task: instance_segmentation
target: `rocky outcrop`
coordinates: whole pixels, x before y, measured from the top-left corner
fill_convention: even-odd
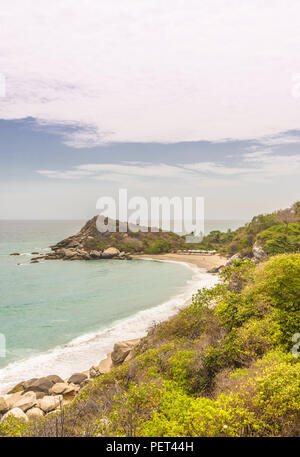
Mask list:
[[[258,262],[262,261],[268,258],[268,256],[261,245],[256,241],[253,246],[253,247],[252,251],[254,260]]]
[[[112,362],[116,365],[118,365],[125,361],[131,351],[133,351],[135,347],[139,344],[140,340],[141,339],[133,339],[135,340],[130,340],[123,342],[119,342],[114,345],[114,349],[111,355]]]
[[[32,259],[35,261],[42,259],[49,260],[53,259],[68,260],[93,260],[108,259],[131,260],[130,252],[141,253],[152,244],[156,240],[162,240],[168,242],[176,251],[183,248],[185,244],[183,237],[172,232],[158,231],[152,231],[150,227],[143,227],[132,224],[106,218],[102,216],[95,216],[86,223],[78,233],[59,242],[55,245],[51,246],[52,251],[46,254]],[[102,228],[103,224],[109,229],[103,232]]]
[[[61,248],[57,249],[54,247],[52,247],[53,251],[43,256],[34,258],[30,263],[36,263],[40,260],[72,260],[89,260],[112,259],[127,260],[131,259],[131,258],[129,253],[121,252],[115,247],[109,247],[103,251],[94,249],[72,248]]]

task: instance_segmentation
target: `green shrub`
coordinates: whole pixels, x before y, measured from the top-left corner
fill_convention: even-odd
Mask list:
[[[170,251],[172,246],[170,242],[166,240],[157,240],[151,243],[151,244],[146,250],[147,253],[159,254],[168,252]]]
[[[287,233],[285,224],[276,225],[258,234],[257,238],[261,241],[266,252],[271,255],[298,251],[300,247],[300,223],[294,223],[289,225]]]

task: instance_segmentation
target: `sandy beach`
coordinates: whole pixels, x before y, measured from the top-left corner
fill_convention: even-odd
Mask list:
[[[228,259],[219,255],[203,255],[181,254],[173,254],[169,253],[167,254],[163,254],[153,255],[155,254],[147,255],[146,254],[140,255],[134,255],[133,258],[140,259],[165,260],[169,260],[179,262],[185,262],[196,265],[200,268],[204,268],[208,270],[223,265],[225,265]]]

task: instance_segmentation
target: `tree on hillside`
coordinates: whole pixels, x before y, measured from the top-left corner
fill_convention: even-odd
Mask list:
[[[297,222],[300,222],[300,201],[295,202],[292,206],[292,209],[295,213],[297,220]]]
[[[277,212],[277,217],[278,221],[285,224],[286,226],[286,234],[288,234],[288,228],[289,224],[297,222],[297,215],[295,210],[292,206],[292,208],[288,208]]]

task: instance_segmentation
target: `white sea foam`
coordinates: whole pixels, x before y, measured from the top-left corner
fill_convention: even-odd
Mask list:
[[[35,377],[39,377],[46,376],[50,374],[57,374],[63,378],[67,378],[73,373],[87,370],[93,365],[97,364],[107,356],[105,355],[112,351],[115,342],[145,336],[148,330],[154,322],[161,322],[177,312],[189,303],[192,296],[199,289],[205,287],[212,287],[217,283],[218,279],[215,275],[210,274],[194,265],[183,262],[166,261],[168,262],[179,263],[184,266],[193,270],[192,278],[187,283],[181,293],[171,298],[167,301],[155,307],[141,311],[130,317],[122,321],[117,321],[109,328],[92,333],[82,335],[74,339],[67,344],[62,346],[58,346],[53,349],[41,354],[32,356],[29,358],[12,363],[0,370],[0,394],[4,394],[14,385],[18,382]]]

